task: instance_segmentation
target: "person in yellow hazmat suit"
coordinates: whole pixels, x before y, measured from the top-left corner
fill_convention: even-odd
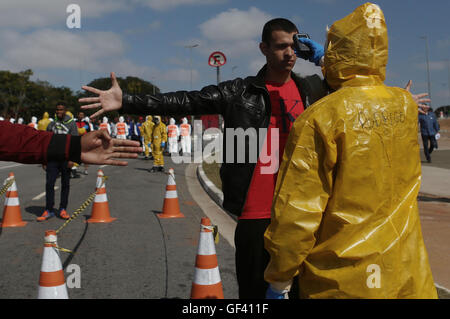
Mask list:
[[[141,135],[143,136],[144,151],[144,155],[145,155],[144,159],[153,159],[150,157],[150,153],[152,153],[151,144],[152,135],[155,124],[151,115],[147,115],[149,116],[146,116],[146,120],[141,127],[142,131]]]
[[[151,172],[159,171],[164,172],[164,166],[163,149],[165,148],[167,141],[167,129],[165,124],[161,120],[161,116],[155,116],[153,120],[155,125],[154,124],[153,130],[150,141],[152,146],[152,151],[154,160],[153,161],[153,166]]]
[[[47,112],[45,112],[42,119],[38,121],[38,130],[46,131],[48,124],[52,121],[49,118],[49,113]]]
[[[275,189],[271,222],[265,233],[265,246],[270,255],[270,261],[265,271],[265,280],[270,283],[266,297],[282,299],[290,288],[293,278],[298,275],[299,298],[437,298],[436,291],[421,230],[417,200],[421,178],[421,166],[418,141],[418,118],[417,105],[408,91],[383,85],[388,57],[388,34],[383,13],[377,5],[366,3],[344,18],[334,23],[328,32],[323,71],[327,82],[334,92],[315,103],[296,119],[287,141]]]

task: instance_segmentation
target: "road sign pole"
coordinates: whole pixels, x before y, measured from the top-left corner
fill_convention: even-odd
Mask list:
[[[224,65],[226,63],[226,59],[225,55],[221,52],[216,51],[211,54],[208,60],[208,64],[213,67],[216,67],[217,81],[217,85],[219,85],[220,81],[220,67]],[[218,115],[219,123],[219,129],[222,130],[222,127],[223,119],[221,115]]]
[[[216,67],[217,73],[217,86],[220,82],[220,67],[218,66]]]
[[[217,73],[217,85],[219,85],[220,81],[220,66],[218,66],[216,67]],[[219,123],[219,130],[223,131],[222,130],[222,126],[223,120],[222,115],[219,114],[218,117],[219,121],[218,125]]]

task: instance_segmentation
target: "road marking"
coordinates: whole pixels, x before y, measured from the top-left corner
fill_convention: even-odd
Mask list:
[[[20,166],[24,165],[22,164],[13,164],[11,165],[0,167],[0,169],[4,169]]]
[[[101,166],[99,167],[101,168],[103,168],[109,165],[103,165]]]
[[[32,200],[39,200],[46,195],[46,192],[44,192],[34,197]],[[57,186],[55,186],[54,189],[55,190],[59,189],[59,187]]]

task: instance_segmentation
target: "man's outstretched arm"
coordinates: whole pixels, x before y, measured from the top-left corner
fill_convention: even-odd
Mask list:
[[[138,141],[115,139],[110,136],[105,130],[99,130],[85,134],[81,139],[81,162],[89,164],[96,164],[100,165],[105,164],[109,165],[124,166],[128,165],[127,161],[115,160],[121,158],[137,158],[139,152],[143,152]]]
[[[177,115],[181,116],[190,115],[219,114],[223,114],[227,104],[226,99],[230,99],[233,94],[237,94],[241,86],[237,85],[241,79],[223,82],[218,85],[213,85],[207,86],[199,91],[182,91],[160,94],[150,95],[133,95],[123,94],[113,71],[111,74],[112,85],[109,90],[100,90],[86,85],[81,88],[98,96],[93,97],[81,98],[78,102],[86,104],[81,106],[82,109],[100,109],[90,117],[94,118],[107,112],[121,110],[118,112],[129,114],[142,114]]]
[[[27,164],[46,164],[49,160],[58,161],[68,161],[91,164],[127,165],[127,162],[114,160],[114,158],[136,158],[138,154],[141,150],[137,141],[112,139],[105,131],[96,131],[87,133],[83,137],[67,135],[56,135],[50,132],[44,131],[38,131],[28,126],[13,124],[7,121],[0,121],[0,160],[5,161],[12,161]]]

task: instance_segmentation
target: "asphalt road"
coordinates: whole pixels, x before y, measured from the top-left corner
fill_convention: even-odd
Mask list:
[[[189,298],[194,274],[201,218],[206,215],[191,196],[185,175],[187,165],[171,165],[167,156],[165,168],[174,167],[180,208],[186,218],[178,219],[161,219],[156,216],[162,209],[168,175],[161,173],[150,173],[146,170],[152,166],[152,161],[130,160],[127,168],[107,166],[101,169],[108,177],[106,188],[110,212],[117,220],[108,224],[92,224],[84,223],[91,213],[92,204],[80,215],[58,234],[58,246],[75,251],[73,255],[62,252],[61,257],[66,278],[74,273],[68,272],[74,264],[80,267],[80,288],[68,288],[69,298]],[[45,208],[45,173],[40,166],[0,162],[0,179],[5,179],[10,171],[15,174],[23,220],[29,223],[23,228],[0,228],[0,298],[36,298],[42,257],[44,234],[46,230],[59,228],[65,221],[56,217],[42,223],[35,221]],[[216,248],[225,298],[237,299],[237,287],[234,262],[234,248],[221,236]],[[89,166],[89,175],[71,181],[68,213],[75,211],[95,189],[98,166]],[[59,205],[59,188],[55,193],[55,206]],[[60,187],[60,180],[55,184]]]

